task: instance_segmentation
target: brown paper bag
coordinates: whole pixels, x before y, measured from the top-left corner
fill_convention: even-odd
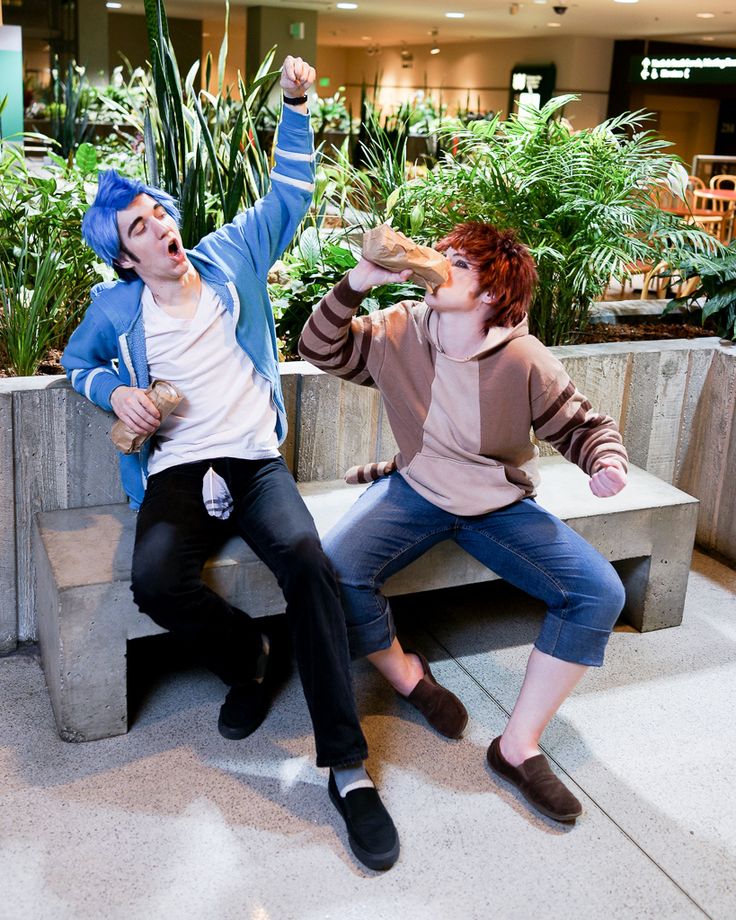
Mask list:
[[[367,232],[363,237],[362,254],[366,259],[392,271],[398,272],[408,269],[412,269],[412,279],[424,285],[426,289],[433,291],[449,278],[449,270],[445,256],[429,247],[419,245],[401,233],[384,224]]]
[[[145,392],[161,414],[161,423],[178,405],[184,397],[173,384],[162,380],[154,380]],[[155,432],[148,434],[136,434],[119,419],[113,424],[110,436],[116,449],[124,454],[139,452],[142,446]]]

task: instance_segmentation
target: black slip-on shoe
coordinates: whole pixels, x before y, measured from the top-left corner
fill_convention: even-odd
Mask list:
[[[269,687],[263,682],[252,681],[246,685],[231,687],[220,709],[218,720],[218,729],[221,735],[230,740],[241,740],[252,734],[262,724],[269,710],[272,697],[272,693]]]
[[[350,846],[357,859],[367,867],[374,870],[386,870],[392,867],[398,858],[400,847],[398,835],[394,824],[374,787],[353,789],[344,798],[340,795],[331,769],[328,786],[329,797],[345,822]]]
[[[256,677],[245,684],[231,686],[221,707],[218,719],[218,729],[221,735],[229,740],[241,740],[255,732],[265,719],[276,691],[288,676],[289,670],[289,659],[277,650],[275,655],[273,645],[266,640],[264,644],[264,650],[256,667]]]

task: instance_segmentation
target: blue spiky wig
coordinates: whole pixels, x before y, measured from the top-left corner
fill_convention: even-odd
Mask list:
[[[146,194],[162,205],[165,210],[179,224],[180,214],[172,197],[162,190],[148,185],[138,179],[132,179],[119,175],[115,169],[98,172],[98,190],[94,201],[84,215],[82,222],[82,236],[87,245],[108,265],[112,265],[119,257],[121,248],[117,223],[117,212],[126,209],[139,194]]]

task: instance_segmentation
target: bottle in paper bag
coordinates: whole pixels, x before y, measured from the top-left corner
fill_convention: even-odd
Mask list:
[[[406,269],[412,269],[412,279],[420,283],[428,290],[432,291],[448,280],[449,272],[447,261],[443,255],[430,247],[419,245],[401,233],[384,224],[365,233],[362,245],[362,255],[368,260],[382,267],[395,272],[400,272]]]
[[[163,380],[154,380],[145,392],[159,411],[161,418],[161,422],[175,409],[184,397],[173,384]],[[119,419],[112,425],[111,438],[116,449],[125,455],[140,451],[141,447],[155,432],[148,434],[138,434],[133,431]]]

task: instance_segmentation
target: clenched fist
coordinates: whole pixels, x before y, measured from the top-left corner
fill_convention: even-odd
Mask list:
[[[611,497],[615,495],[625,487],[627,480],[627,475],[623,466],[619,463],[615,461],[606,462],[602,461],[606,464],[600,469],[590,478],[589,485],[592,492],[598,497]]]
[[[306,95],[316,79],[315,69],[301,58],[288,55],[285,59],[281,71],[280,85],[285,97],[296,98]]]

